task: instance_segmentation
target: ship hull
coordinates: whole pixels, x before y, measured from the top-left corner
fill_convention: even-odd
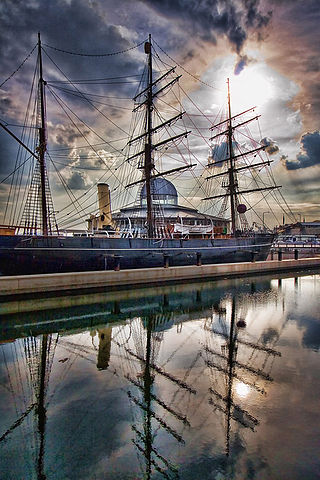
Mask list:
[[[222,263],[234,263],[266,259],[272,245],[273,235],[269,234],[256,234],[251,236],[221,239],[164,239],[120,238],[82,237],[12,237],[4,242],[0,241],[0,271],[2,275],[22,275],[27,274],[69,272],[143,268],[151,268],[165,266],[177,266]]]

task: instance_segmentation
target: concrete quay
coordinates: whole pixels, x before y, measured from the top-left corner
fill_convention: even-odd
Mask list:
[[[320,257],[309,258],[278,260],[271,260],[255,262],[250,262],[184,266],[178,267],[121,270],[117,271],[99,271],[64,273],[11,276],[0,276],[0,295],[5,296],[25,294],[38,294],[48,292],[72,291],[99,288],[132,287],[159,285],[168,282],[179,282],[219,278],[240,277],[242,276],[284,272],[310,270],[320,268]]]

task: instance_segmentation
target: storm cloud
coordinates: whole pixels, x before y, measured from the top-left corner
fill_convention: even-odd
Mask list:
[[[72,190],[82,190],[87,189],[90,184],[88,184],[88,181],[85,174],[81,172],[73,172],[70,177],[70,178],[67,179],[67,186]]]
[[[205,41],[216,43],[218,35],[225,35],[231,45],[236,52],[240,53],[249,34],[258,33],[268,24],[271,18],[271,12],[263,13],[259,8],[260,0],[249,0],[240,3],[235,1],[221,2],[218,0],[206,0],[199,2],[192,2],[188,0],[141,0],[146,4],[154,8],[158,14],[170,18],[175,24],[188,26],[190,35],[195,35]]]
[[[265,151],[270,155],[274,154],[279,152],[279,148],[275,141],[274,141],[270,138],[266,137],[261,140],[261,144],[265,146]]]
[[[313,132],[304,134],[301,139],[301,149],[299,153],[296,157],[296,160],[292,161],[287,159],[285,163],[287,170],[294,170],[303,168],[307,168],[311,166],[320,165],[320,131],[315,131]]]
[[[236,64],[234,69],[234,73],[235,75],[239,75],[243,69],[247,66],[250,60],[249,59],[245,54],[244,56],[240,56],[240,57]]]

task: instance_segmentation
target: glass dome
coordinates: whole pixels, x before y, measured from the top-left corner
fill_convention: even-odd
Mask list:
[[[153,203],[157,204],[168,205],[178,205],[178,196],[177,191],[174,185],[166,179],[161,177],[156,177],[158,178],[151,179],[150,186],[151,184],[151,192]],[[146,185],[144,184],[140,193],[140,205],[146,205]]]

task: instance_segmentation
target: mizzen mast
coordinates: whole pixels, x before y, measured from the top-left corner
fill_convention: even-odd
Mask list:
[[[234,161],[233,157],[234,155],[232,143],[232,119],[231,112],[230,89],[229,78],[227,79],[228,91],[228,132],[227,134],[228,138],[229,160],[229,167],[228,171],[229,181],[230,205],[231,211],[231,222],[232,234],[235,235],[236,231],[236,207],[237,203],[236,192],[237,183],[234,170]]]
[[[230,197],[231,229],[231,234],[234,236],[241,235],[241,223],[247,224],[247,220],[239,218],[239,214],[244,214],[247,210],[246,205],[239,204],[239,195],[276,189],[280,187],[279,185],[265,186],[257,188],[239,189],[237,177],[237,172],[258,168],[259,169],[265,166],[269,166],[272,160],[263,161],[242,166],[236,166],[236,162],[243,160],[246,156],[255,154],[260,151],[267,148],[263,145],[248,151],[241,152],[235,155],[234,150],[233,134],[236,129],[258,119],[260,115],[251,118],[236,124],[233,122],[236,118],[254,110],[256,107],[251,108],[239,114],[232,116],[231,111],[230,82],[228,77],[227,82],[228,92],[227,97],[228,107],[227,118],[219,123],[211,127],[210,130],[221,127],[224,124],[226,124],[226,129],[218,133],[210,138],[210,142],[220,136],[226,136],[227,152],[226,158],[208,163],[208,167],[216,166],[220,164],[226,164],[227,170],[213,175],[207,176],[206,179],[207,180],[227,175],[227,185],[221,185],[228,190],[226,193],[203,198],[202,200],[210,200]]]

